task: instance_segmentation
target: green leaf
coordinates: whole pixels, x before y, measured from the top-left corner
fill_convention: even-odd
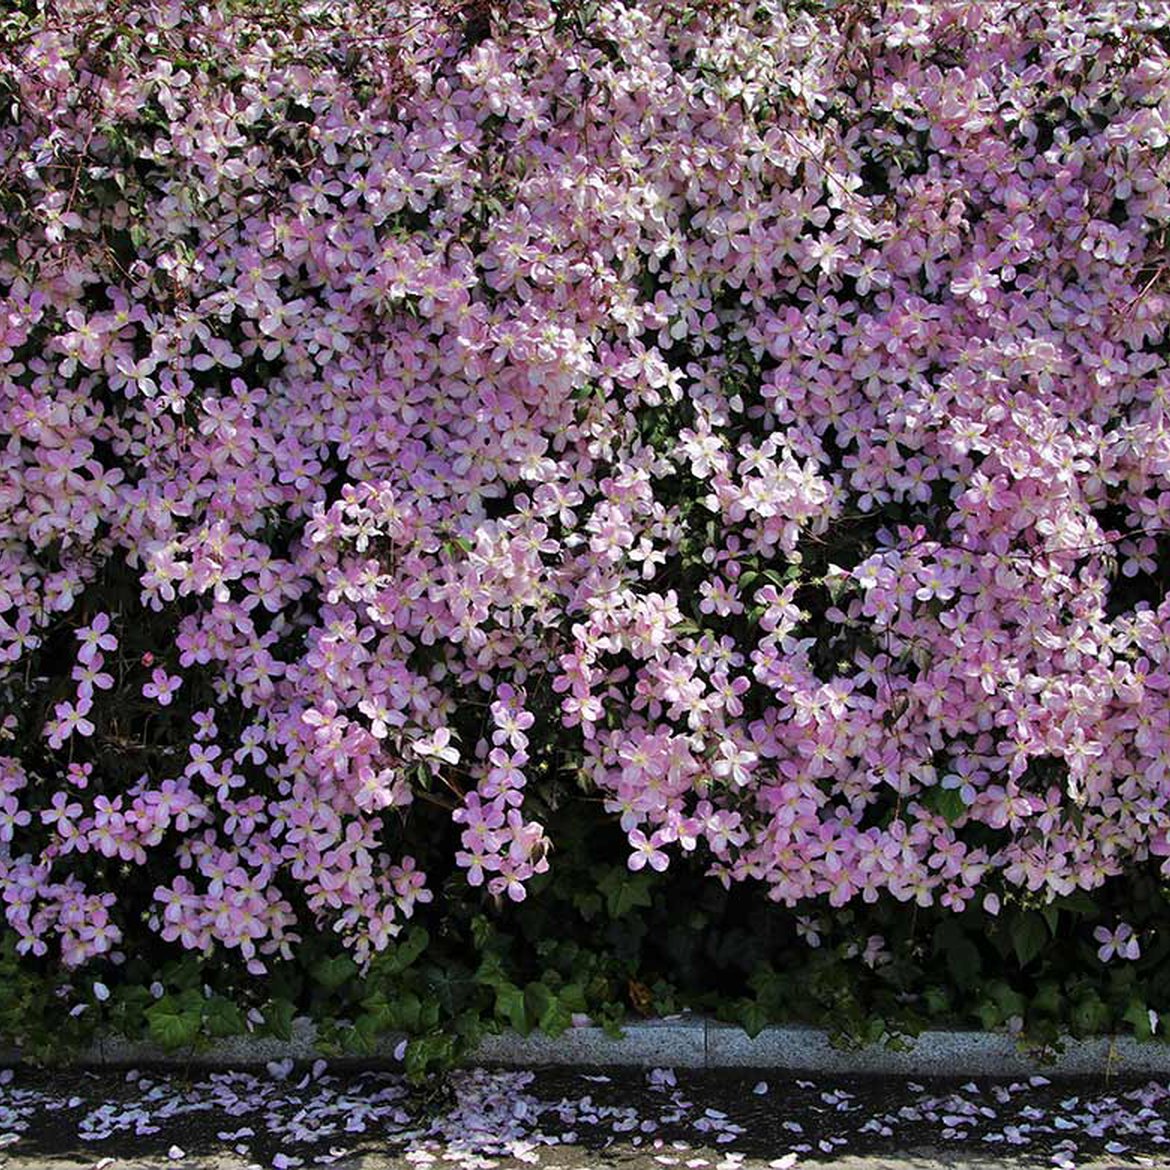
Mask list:
[[[584,989],[580,984],[572,983],[562,987],[558,994],[558,998],[567,1008],[572,1013],[587,1013],[587,1003]]]
[[[1030,1010],[1035,1013],[1054,1018],[1059,1018],[1063,1007],[1063,997],[1060,984],[1053,980],[1048,980],[1039,984],[1030,1001]]]
[[[1040,912],[1048,928],[1050,934],[1054,939],[1057,934],[1059,915],[1059,910],[1055,905],[1047,904],[1041,908]]]
[[[407,1077],[413,1083],[419,1083],[424,1079],[434,1066],[443,1066],[450,1063],[455,1053],[455,1037],[443,1032],[435,1032],[410,1040],[407,1046],[404,1063]]]
[[[393,1025],[409,1032],[415,1032],[419,1030],[422,1024],[422,1004],[419,996],[412,992],[406,991],[397,996],[391,1006],[391,1017]]]
[[[516,984],[508,983],[496,987],[495,1013],[497,1018],[507,1022],[522,1035],[527,1035],[529,1030],[525,1007],[525,994]]]
[[[270,1034],[276,1038],[285,1041],[290,1041],[292,1037],[292,1024],[295,1013],[294,1005],[291,1001],[284,999],[278,999],[272,1001],[263,1013],[265,1024]]]
[[[477,914],[471,921],[471,931],[473,943],[478,951],[484,951],[488,949],[488,944],[494,939],[496,932],[495,924],[485,915]]]
[[[622,1026],[625,1016],[623,1005],[615,1004],[604,1007],[598,1020],[606,1037],[616,1040],[620,1040],[624,1038]]]
[[[1003,980],[995,980],[988,986],[988,992],[998,1007],[1004,1020],[1017,1016],[1023,1017],[1026,1006],[1023,996],[1016,990]]]
[[[585,922],[591,922],[602,909],[603,901],[599,895],[591,891],[575,893],[572,898],[573,904]]]
[[[1078,890],[1055,899],[1052,905],[1060,909],[1066,909],[1078,916],[1082,916],[1094,919],[1100,916],[1101,910],[1091,894],[1083,890]]]
[[[626,869],[615,867],[608,872],[598,884],[598,888],[605,897],[607,910],[610,917],[616,919],[624,916],[634,909],[651,907],[652,901],[649,891],[651,878],[643,872],[635,873]]]
[[[223,997],[217,996],[208,1001],[205,1006],[203,1016],[206,1029],[210,1036],[219,1038],[240,1035],[245,1031],[245,1023],[243,1015],[235,1003]]]
[[[957,822],[967,810],[967,806],[962,799],[959,790],[939,787],[934,787],[925,795],[924,802],[930,810],[941,816],[950,824]]]
[[[1136,1039],[1140,1041],[1149,1041],[1153,1035],[1148,1006],[1141,1000],[1136,998],[1131,1000],[1122,1016],[1123,1020],[1131,1024]]]
[[[572,1011],[569,1006],[560,996],[553,996],[539,1019],[538,1023],[541,1031],[550,1036],[559,1036],[572,1026]]]
[[[530,982],[526,987],[524,993],[524,1013],[527,1020],[539,1022],[555,1001],[555,994],[542,982]]]
[[[395,946],[388,949],[391,965],[388,969],[393,973],[398,973],[408,968],[423,954],[430,942],[429,933],[423,928],[415,925],[407,933],[405,938]]]
[[[934,952],[945,956],[948,971],[957,987],[965,991],[974,990],[979,983],[982,961],[978,948],[968,936],[959,922],[954,917],[943,920],[936,929],[933,942]]]
[[[1077,1001],[1070,1015],[1070,1027],[1074,1035],[1081,1036],[1095,1035],[1105,1031],[1109,1025],[1110,1017],[1109,1007],[1094,993],[1090,993]]]
[[[978,1005],[977,1010],[982,1028],[986,1031],[992,1031],[1003,1023],[1005,1018],[997,1005],[991,1000],[985,999]]]
[[[931,1016],[939,1016],[948,1013],[951,1007],[949,996],[944,988],[937,986],[929,986],[923,994],[925,1011]]]
[[[180,959],[174,960],[166,964],[161,973],[161,980],[165,986],[186,990],[196,989],[203,983],[203,972],[198,959],[191,955],[187,955]]]
[[[353,1026],[343,1032],[343,1044],[346,1051],[365,1056],[371,1055],[375,1049],[380,1030],[376,1015],[372,1013],[364,1013],[358,1017]]]
[[[1049,939],[1048,930],[1043,917],[1034,911],[1026,911],[1015,915],[1010,926],[1010,935],[1014,951],[1021,967],[1027,966],[1042,952]]]
[[[399,975],[415,963],[424,952],[430,941],[427,931],[420,927],[412,927],[399,941],[374,957],[369,969],[368,978],[374,979]],[[483,931],[486,920],[479,918],[472,925],[473,939],[477,949],[482,951],[488,936]]]
[[[481,985],[473,973],[455,962],[449,962],[443,968],[434,963],[419,969],[425,989],[424,1013],[433,1006],[437,1010],[441,1008],[447,1015],[455,1015],[478,1000]]]
[[[327,990],[335,990],[356,978],[358,971],[357,965],[349,955],[343,954],[334,957],[322,959],[313,964],[311,972],[316,983]]]
[[[194,1044],[200,1032],[201,1016],[198,1012],[184,1011],[172,997],[165,996],[145,1011],[151,1039],[166,1051],[172,1051]]]
[[[877,1045],[888,1035],[888,1026],[885,1018],[879,1015],[873,1015],[866,1018],[861,1031],[862,1038],[867,1045]]]
[[[495,953],[485,956],[476,972],[475,977],[478,982],[493,988],[497,988],[511,984],[511,980],[503,969],[501,959]]]
[[[474,1010],[468,1010],[455,1017],[451,1024],[451,1029],[455,1034],[474,1046],[484,1034],[484,1024],[479,1012]]]
[[[750,1038],[754,1038],[761,1033],[768,1023],[768,1016],[763,1006],[755,1000],[744,1000],[741,1005],[736,1015],[738,1021]]]

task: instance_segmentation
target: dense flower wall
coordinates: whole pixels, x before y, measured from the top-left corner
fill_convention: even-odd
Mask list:
[[[466,5],[55,0],[8,9],[0,33],[0,900],[19,953],[74,965],[118,958],[152,933],[176,950],[239,958],[258,976],[316,931],[334,932],[364,966],[436,892],[412,835],[439,809],[459,879],[505,907],[558,861],[548,816],[575,801],[626,839],[630,870],[688,865],[802,911],[884,900],[995,914],[1007,900],[1039,906],[1170,854],[1170,601],[1166,600],[1170,465],[1167,267],[1170,260],[1170,22],[1162,3],[978,2],[550,5],[541,0]],[[1111,923],[1101,950],[1132,959],[1139,939]]]

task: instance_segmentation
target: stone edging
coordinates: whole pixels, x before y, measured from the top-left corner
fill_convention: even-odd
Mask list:
[[[848,1074],[987,1076],[1151,1074],[1170,1074],[1170,1044],[1158,1041],[1141,1044],[1129,1036],[1066,1040],[1063,1053],[1048,1064],[1020,1049],[1006,1034],[958,1031],[925,1031],[903,1052],[879,1046],[847,1051],[833,1048],[825,1030],[795,1026],[769,1027],[752,1039],[740,1028],[693,1015],[629,1023],[618,1040],[596,1027],[573,1028],[555,1039],[538,1033],[524,1037],[510,1030],[484,1039],[466,1063],[476,1065],[547,1066],[668,1066],[682,1068],[752,1068]],[[290,1041],[253,1037],[230,1038],[198,1053],[166,1053],[152,1045],[111,1039],[97,1044],[80,1056],[78,1063],[94,1066],[160,1065],[174,1067],[245,1067],[291,1058],[300,1061],[315,1060],[315,1029],[310,1019],[297,1018]],[[385,1064],[392,1061],[401,1036],[386,1036],[371,1058],[338,1060],[333,1063]],[[19,1051],[0,1051],[0,1064],[19,1063]]]

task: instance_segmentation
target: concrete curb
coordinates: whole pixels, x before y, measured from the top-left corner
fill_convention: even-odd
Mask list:
[[[511,1031],[486,1037],[466,1061],[467,1065],[548,1066],[667,1066],[692,1069],[754,1068],[842,1075],[946,1076],[1113,1075],[1121,1073],[1170,1075],[1170,1042],[1140,1043],[1128,1036],[1077,1040],[1066,1038],[1062,1054],[1043,1063],[1038,1054],[1021,1050],[1010,1036],[997,1032],[923,1031],[904,1052],[880,1046],[851,1050],[834,1049],[825,1030],[799,1026],[768,1027],[752,1039],[739,1027],[685,1014],[676,1018],[631,1022],[620,1039],[611,1038],[600,1027],[573,1028],[556,1039],[537,1033],[525,1037]],[[108,1038],[81,1055],[77,1063],[91,1067],[126,1067],[136,1065],[209,1069],[253,1067],[280,1060],[309,1061],[318,1057],[312,1020],[297,1018],[289,1041],[254,1037],[233,1037],[201,1052],[170,1054],[150,1044]],[[404,1036],[388,1034],[370,1057],[332,1059],[334,1066],[396,1064],[394,1053]],[[17,1064],[22,1059],[18,1050],[0,1051],[0,1064]]]
[[[826,1031],[810,1027],[770,1026],[751,1039],[740,1027],[700,1018],[674,1020],[637,1022],[628,1027],[622,1040],[611,1040],[600,1028],[583,1028],[556,1039],[507,1033],[484,1040],[471,1063],[523,1066],[598,1064],[718,1069],[738,1068],[769,1069],[843,1075],[951,1076],[989,1075],[1006,1076],[1059,1075],[1170,1074],[1170,1044],[1155,1042],[1141,1044],[1129,1036],[1065,1040],[1063,1053],[1043,1063],[1039,1054],[1021,1050],[1007,1034],[957,1031],[924,1031],[901,1052],[880,1045],[850,1050],[834,1048]]]

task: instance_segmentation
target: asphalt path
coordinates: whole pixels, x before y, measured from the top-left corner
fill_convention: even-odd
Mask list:
[[[0,1073],[0,1166],[5,1170],[170,1170],[176,1167],[241,1170],[334,1166],[342,1170],[612,1170],[786,1170],[801,1166],[856,1170],[1123,1170],[1170,1167],[1170,1083],[1147,1079],[890,1079],[736,1071],[553,1069],[543,1071],[465,1070],[415,1089],[393,1072],[337,1072],[322,1063],[311,1066],[280,1064],[261,1070],[190,1073],[144,1070],[58,1073],[19,1070]]]

